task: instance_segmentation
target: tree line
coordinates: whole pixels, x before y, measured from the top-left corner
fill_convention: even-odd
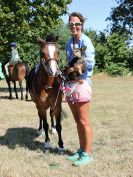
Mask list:
[[[45,38],[46,34],[51,32],[55,32],[59,36],[58,43],[60,50],[60,67],[65,66],[65,48],[67,40],[70,38],[70,33],[68,28],[68,24],[64,24],[61,18],[62,15],[66,14],[68,9],[68,5],[73,1],[69,0],[31,0],[16,1],[14,0],[1,0],[0,5],[0,19],[1,23],[0,30],[0,60],[3,64],[8,61],[10,57],[10,44],[12,41],[16,41],[21,59],[29,63],[33,66],[37,64],[40,60],[39,51],[39,47],[37,43],[37,37],[41,37]],[[110,20],[110,25],[103,31],[98,31],[91,29],[85,29],[84,33],[91,38],[96,52],[96,58],[95,72],[106,72],[111,75],[115,76],[120,75],[126,75],[129,73],[133,73],[133,61],[132,32],[131,28],[133,12],[133,6],[131,0],[117,0],[118,6],[112,9],[109,16],[106,20]]]

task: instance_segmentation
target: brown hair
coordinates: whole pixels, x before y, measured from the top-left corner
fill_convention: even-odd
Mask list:
[[[79,18],[83,25],[85,20],[82,14],[77,12],[74,12],[70,14],[69,17],[69,23],[72,16],[77,17]]]
[[[78,17],[79,18],[81,23],[82,23],[82,28],[83,28],[83,27],[85,20],[85,19],[82,14],[77,12],[74,12],[70,14],[69,17],[69,23],[72,16],[73,17]],[[82,29],[82,30],[83,30],[83,29]]]

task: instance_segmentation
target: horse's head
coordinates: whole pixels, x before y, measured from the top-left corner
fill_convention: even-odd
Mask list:
[[[38,42],[39,42],[41,47],[40,52],[41,59],[41,63],[45,69],[48,75],[53,76],[55,76],[58,70],[58,66],[59,54],[59,50],[56,43],[56,39],[54,35],[52,39],[51,35],[49,38],[47,36],[46,41],[41,38],[38,38]]]

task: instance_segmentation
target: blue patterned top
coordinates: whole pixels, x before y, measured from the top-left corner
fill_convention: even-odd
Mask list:
[[[85,61],[83,61],[83,64],[85,68],[85,70],[82,75],[82,76],[78,77],[80,78],[78,79],[87,80],[91,86],[91,83],[90,76],[92,76],[93,72],[93,68],[95,64],[95,58],[94,60],[95,54],[95,50],[93,45],[89,37],[82,33],[78,42],[75,44],[74,45],[75,48],[80,48],[86,46],[87,48],[83,53],[82,57],[83,56],[86,57]],[[70,62],[73,58],[74,57],[73,54],[73,38],[72,38],[67,42],[66,51],[66,63]]]

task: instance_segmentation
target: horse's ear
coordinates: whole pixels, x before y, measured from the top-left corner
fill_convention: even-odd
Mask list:
[[[45,40],[39,37],[38,36],[37,41],[38,43],[42,45],[43,44],[45,43]]]

